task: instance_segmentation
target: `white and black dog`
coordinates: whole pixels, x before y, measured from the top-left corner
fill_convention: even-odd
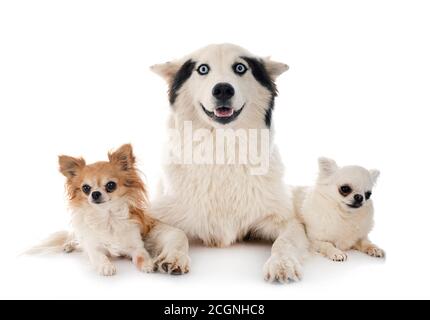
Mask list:
[[[169,147],[183,161],[172,161],[166,164],[160,193],[153,203],[152,212],[163,221],[183,229],[191,239],[199,239],[209,246],[225,247],[249,237],[274,241],[271,257],[264,266],[265,280],[286,283],[290,280],[298,280],[301,276],[301,262],[307,251],[308,243],[303,227],[294,217],[291,193],[283,182],[283,165],[278,151],[273,142],[272,114],[277,93],[275,79],[288,69],[287,65],[266,58],[262,59],[235,45],[222,44],[208,46],[179,60],[153,66],[152,70],[163,77],[169,83],[169,98],[171,106],[169,129],[178,132],[176,139],[171,139]],[[236,130],[257,130],[268,133],[267,168],[263,174],[252,174],[255,163],[231,161],[231,155],[236,155],[237,147],[233,146],[233,154],[223,148],[228,154],[226,163],[208,161],[207,155],[217,157],[210,151],[199,164],[195,162],[196,157],[188,157],[185,153],[190,150],[195,151],[203,146],[214,146],[218,131],[223,129]],[[258,135],[258,145],[263,146],[264,134]],[[189,135],[190,125],[192,134],[198,132],[198,138]]]

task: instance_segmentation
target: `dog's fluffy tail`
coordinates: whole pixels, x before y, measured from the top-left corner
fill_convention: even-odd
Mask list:
[[[31,254],[29,255],[38,254],[43,254],[56,253],[64,251],[72,252],[75,248],[74,245],[75,241],[74,239],[74,235],[66,231],[61,231],[53,234],[46,239],[42,241],[39,245],[32,247],[23,254]]]

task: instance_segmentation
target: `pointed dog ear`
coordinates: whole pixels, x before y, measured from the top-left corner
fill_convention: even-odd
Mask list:
[[[271,60],[271,57],[267,57],[263,59],[265,67],[268,73],[273,80],[275,80],[282,74],[287,71],[288,71],[289,67],[287,64]]]
[[[108,154],[109,162],[119,167],[122,171],[127,171],[134,168],[136,160],[133,151],[131,144],[125,144],[115,151]]]
[[[156,64],[150,67],[151,71],[155,73],[160,76],[169,83],[173,80],[175,76],[180,69],[182,65],[178,62],[174,61],[171,62],[167,62],[162,64]]]
[[[159,75],[164,78],[167,82],[169,86],[169,101],[172,106],[175,102],[178,95],[178,92],[187,80],[191,77],[197,63],[190,59],[182,63],[178,61],[174,62],[168,62],[164,64],[160,64],[152,66],[151,70]]]
[[[371,169],[373,170],[369,170],[369,172],[371,176],[373,184],[377,184],[376,183],[380,175],[380,171],[375,169]]]
[[[66,178],[71,179],[76,176],[79,172],[81,170],[86,166],[86,161],[82,158],[76,158],[68,156],[62,155],[58,157],[59,161],[59,169],[60,171]]]
[[[318,159],[319,167],[319,178],[322,179],[327,178],[331,176],[338,170],[338,166],[334,160],[328,158],[322,157]]]

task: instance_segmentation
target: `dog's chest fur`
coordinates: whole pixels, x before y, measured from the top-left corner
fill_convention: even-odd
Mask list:
[[[338,248],[342,250],[349,250],[356,244],[358,240],[365,238],[371,230],[373,226],[373,208],[370,203],[367,207],[359,209],[352,213],[343,212],[336,204],[315,193],[309,188],[309,194],[305,198],[299,214],[305,225],[307,234],[311,240],[315,240],[331,242]]]
[[[269,172],[265,175],[250,175],[248,166],[244,165],[169,165],[166,169],[167,179],[165,193],[174,200],[175,207],[162,219],[179,227],[186,231],[190,237],[201,239],[205,244],[213,246],[227,246],[243,238],[254,228],[258,228],[258,222],[270,215],[278,215],[287,217],[292,212],[291,199],[287,194],[282,181],[283,169],[278,153],[275,149],[271,156]]]
[[[75,232],[78,238],[83,238],[93,246],[103,249],[113,256],[122,256],[126,250],[134,245],[141,238],[139,226],[136,222],[130,219],[128,206],[123,205],[101,211],[97,211],[91,208],[85,209],[79,209],[73,210],[72,223]]]

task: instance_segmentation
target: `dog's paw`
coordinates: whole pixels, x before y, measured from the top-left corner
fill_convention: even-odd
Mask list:
[[[133,258],[133,263],[135,264],[139,271],[146,273],[150,273],[154,272],[155,266],[154,262],[153,261],[149,256],[138,255],[134,257]]]
[[[287,257],[277,256],[273,256],[265,263],[264,270],[265,280],[269,282],[278,282],[286,284],[290,281],[299,281],[302,277],[300,271],[301,267],[299,263],[293,259]]]
[[[380,258],[384,258],[385,256],[385,252],[381,249],[375,246],[370,246],[366,249],[365,253],[370,256]]]
[[[342,262],[346,261],[348,257],[346,253],[339,250],[336,252],[331,254],[329,257],[332,261],[338,262]]]
[[[187,274],[190,269],[190,260],[189,256],[185,253],[178,251],[174,251],[176,252],[171,252],[167,254],[161,254],[157,259],[155,263],[157,268],[160,272],[175,275],[180,275]]]
[[[75,251],[76,247],[76,243],[74,242],[69,242],[65,244],[64,244],[63,248],[63,252],[67,253],[71,253],[71,252]]]
[[[98,271],[100,275],[105,276],[112,276],[116,274],[116,268],[114,264],[110,262],[106,262],[98,267]]]

